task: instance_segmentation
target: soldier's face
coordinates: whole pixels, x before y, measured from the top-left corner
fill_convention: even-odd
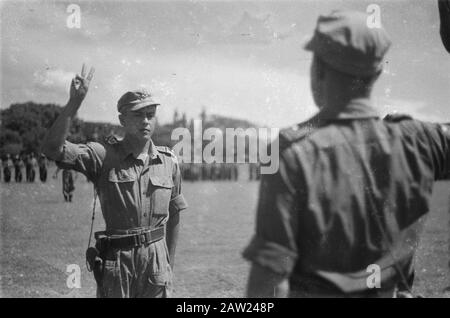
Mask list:
[[[130,111],[120,115],[119,116],[120,121],[125,130],[126,134],[134,137],[141,140],[149,140],[153,134],[156,124],[156,106],[148,106],[136,111]]]

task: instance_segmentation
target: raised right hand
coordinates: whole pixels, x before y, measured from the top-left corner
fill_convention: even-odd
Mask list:
[[[95,68],[91,67],[91,68],[87,76],[86,75],[86,68],[84,63],[82,66],[81,75],[76,75],[72,80],[70,90],[70,100],[74,101],[79,102],[81,103],[84,99],[87,93],[89,86],[91,80],[95,71]]]

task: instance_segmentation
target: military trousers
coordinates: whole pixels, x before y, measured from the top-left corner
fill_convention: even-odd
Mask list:
[[[167,245],[165,239],[161,239],[160,241],[136,247],[131,247],[126,249],[110,248],[105,252],[103,260],[103,266],[100,281],[97,281],[97,297],[102,298],[164,298],[171,297],[172,291],[172,273]]]

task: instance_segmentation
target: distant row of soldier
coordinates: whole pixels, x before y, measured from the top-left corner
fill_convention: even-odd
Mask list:
[[[11,180],[14,172],[14,178],[15,182],[22,182],[23,178],[23,169],[25,169],[25,181],[30,182],[34,182],[36,177],[36,170],[40,171],[39,172],[39,178],[42,182],[46,182],[47,178],[47,170],[48,163],[46,157],[42,154],[37,157],[33,153],[29,154],[12,156],[10,154],[6,154],[2,159],[2,167],[0,177],[5,183],[9,183]]]
[[[196,163],[182,163],[180,167],[183,180],[194,181],[217,181],[224,180],[235,181],[239,180],[240,171],[242,171],[242,166],[238,164],[232,163],[225,163],[221,164],[215,163],[210,164],[204,163],[200,164]],[[260,180],[260,168],[258,164],[250,163],[252,164],[248,164],[248,180]]]
[[[5,183],[9,183],[13,177],[13,171],[15,182],[22,182],[23,178],[23,169],[25,169],[25,181],[30,182],[34,182],[36,177],[36,170],[39,170],[39,178],[41,182],[46,182],[48,171],[48,159],[42,154],[36,158],[34,154],[19,155],[13,156],[6,154],[2,159],[2,168],[0,172],[0,177]],[[240,169],[238,164],[230,163],[219,164],[215,163],[211,164],[202,163],[202,164],[191,163],[189,164],[185,163],[180,165],[182,176],[184,180],[193,181],[206,181],[204,180],[215,181],[224,180],[235,181],[239,180]],[[252,163],[248,164],[248,180],[260,180],[260,168],[259,164]]]

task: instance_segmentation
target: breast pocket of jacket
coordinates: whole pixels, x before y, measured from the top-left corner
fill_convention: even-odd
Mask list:
[[[133,185],[137,178],[136,174],[132,171],[117,169],[114,168],[109,171],[108,176],[108,182],[107,182],[109,190],[115,191],[119,191],[122,193],[132,191]]]
[[[148,191],[151,197],[152,203],[152,214],[155,216],[163,216],[168,215],[169,204],[171,197],[172,189],[174,185],[172,178],[169,176],[150,176],[150,182]]]

